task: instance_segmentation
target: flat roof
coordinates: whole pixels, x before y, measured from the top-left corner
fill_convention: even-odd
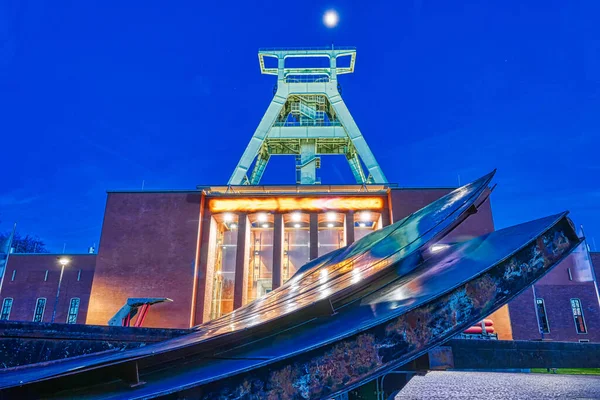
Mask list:
[[[293,194],[297,193],[312,194],[324,194],[341,193],[358,194],[362,193],[367,194],[383,194],[390,190],[453,190],[457,187],[401,187],[396,184],[386,183],[388,184],[370,184],[362,185],[358,184],[306,185],[199,185],[194,189],[133,189],[107,190],[107,193],[197,193],[204,192],[209,195],[221,195],[268,194]]]

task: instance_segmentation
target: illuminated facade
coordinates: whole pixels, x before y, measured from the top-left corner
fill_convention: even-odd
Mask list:
[[[388,182],[341,97],[337,75],[354,72],[355,49],[260,50],[259,59],[262,72],[277,76],[277,87],[273,99],[233,172],[228,185],[199,187],[181,191],[117,191],[108,193],[98,255],[79,257],[87,262],[80,282],[73,279],[74,270],[68,270],[58,313],[66,313],[70,298],[82,299],[77,322],[104,325],[131,297],[165,297],[174,301],[153,305],[144,322],[147,327],[186,328],[217,318],[261,297],[292,277],[299,267],[319,256],[349,244],[374,231],[400,220],[446,194],[454,188],[401,188]],[[536,293],[529,290],[491,316],[500,339],[535,339],[539,337],[537,320],[547,331],[546,336],[558,340],[583,340],[600,341],[600,314],[595,281],[573,279],[569,258],[535,285]],[[7,271],[16,278],[6,282],[0,298],[13,308],[8,319],[27,320],[36,317],[36,298],[49,298],[55,283],[31,283],[28,276],[43,278],[47,275],[48,262],[42,265],[30,256],[20,255],[9,260]],[[260,180],[271,155],[292,155],[296,157],[296,185],[259,185]],[[448,236],[448,241],[459,242],[494,231],[491,205],[487,200],[478,210]],[[321,185],[317,176],[322,156],[345,155],[357,184],[343,185]],[[298,68],[286,63],[300,57],[328,59],[329,67]],[[268,57],[277,60],[274,68],[267,65]],[[348,65],[340,67],[342,58],[349,59]]]
[[[153,305],[145,321],[144,326],[185,328],[218,317],[262,296],[292,277],[298,268],[318,256],[352,243],[359,238],[403,218],[449,192],[451,188],[409,189],[388,185],[312,185],[260,186],[261,196],[256,186],[202,187],[192,191],[135,192],[109,192],[87,318],[87,324],[105,324],[129,297],[168,297],[174,302]],[[494,230],[490,204],[486,202],[477,214],[473,215],[451,234],[452,241],[471,238]],[[285,207],[257,210],[253,204],[258,197],[264,203],[294,204],[298,209],[291,210]],[[228,208],[216,207],[227,203]]]

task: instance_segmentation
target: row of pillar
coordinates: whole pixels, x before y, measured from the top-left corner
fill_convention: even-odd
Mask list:
[[[249,257],[249,243],[247,240],[250,234],[250,225],[247,213],[238,214],[238,231],[235,276],[234,299],[233,309],[237,309],[246,303],[248,279],[249,279],[246,267],[246,263]],[[280,287],[283,283],[282,265],[283,261],[284,235],[283,213],[274,213],[273,242],[273,256],[272,289]],[[309,235],[310,251],[309,256],[311,261],[318,257],[318,217],[319,213],[309,213]],[[347,211],[345,214],[345,221],[346,245],[353,243],[355,238],[354,231],[354,211]]]

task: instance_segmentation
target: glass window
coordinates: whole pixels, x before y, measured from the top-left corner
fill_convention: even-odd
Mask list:
[[[344,230],[345,220],[345,214],[333,212],[326,212],[328,213],[319,214],[318,219],[318,256],[324,255],[332,251],[345,246],[345,234]]]
[[[46,298],[38,298],[36,304],[36,306],[34,312],[33,322],[42,322],[45,310],[46,304]]]
[[[12,308],[13,302],[13,298],[5,298],[3,302],[2,310],[0,316],[0,320],[9,320],[10,314]]]
[[[587,333],[587,329],[582,309],[581,303],[579,299],[571,299],[570,301],[576,328],[578,334],[583,334]]]
[[[266,213],[249,214],[250,232],[250,240],[249,244],[250,254],[247,270],[248,277],[247,302],[250,302],[258,298],[271,291],[272,287],[273,255],[273,225],[274,219],[272,214]]]
[[[370,233],[381,228],[382,227],[381,214],[377,212],[367,211],[358,211],[354,213],[354,237],[355,241],[360,239]]]
[[[294,275],[296,271],[310,260],[310,249],[309,245],[310,241],[309,221],[310,215],[298,212],[294,212],[283,216],[284,230],[283,255],[282,264],[282,278],[284,283]]]
[[[541,298],[537,298],[536,301],[537,313],[540,332],[545,333],[550,333],[549,326],[544,300]]]
[[[80,302],[80,298],[72,298],[70,302],[69,310],[67,318],[67,324],[76,324]]]
[[[236,259],[238,230],[238,216],[233,213],[217,214],[213,218],[214,236],[214,257],[212,258],[214,275],[213,274],[212,297],[210,318],[214,319],[233,310]]]

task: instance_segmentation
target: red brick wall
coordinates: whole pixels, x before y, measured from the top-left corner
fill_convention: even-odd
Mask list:
[[[450,192],[453,189],[393,189],[391,193],[392,210],[394,221],[395,222],[420,209]],[[463,240],[472,238],[494,231],[494,225],[492,215],[490,200],[488,199],[480,208],[477,214],[471,216],[462,224],[451,233],[450,238],[459,239]]]
[[[595,289],[592,281],[575,285],[547,285],[539,283],[535,285],[536,297],[544,299],[550,331],[544,338],[559,341],[577,341],[581,339],[587,339],[593,342],[600,342],[600,313]],[[510,313],[513,331],[514,340],[535,340],[540,339],[536,316],[532,289],[530,288],[509,304]],[[577,334],[570,304],[570,298],[577,298],[581,301],[588,332],[587,334]]]
[[[590,252],[591,259],[592,265],[594,269],[595,275],[597,282],[600,277],[600,252]]]
[[[576,276],[573,272],[576,260],[576,255],[574,252],[554,268],[535,285],[536,297],[544,299],[551,333],[543,335],[548,339],[564,341],[577,341],[581,339],[588,339],[592,341],[600,341],[600,311],[594,282],[579,282],[575,280],[569,280],[568,268],[572,270],[572,276]],[[509,307],[513,328],[514,339],[519,340],[539,339],[540,337],[535,311],[532,289],[530,288],[510,303]],[[588,334],[577,334],[570,304],[570,298],[579,298],[581,301],[588,330]]]
[[[12,254],[9,258],[5,277],[0,298],[0,306],[6,297],[14,298],[9,320],[14,321],[32,321],[36,304],[38,298],[47,298],[46,305],[42,322],[50,322],[55,303],[61,266],[58,262],[58,257],[67,257],[70,261],[65,269],[62,281],[55,322],[60,323],[66,322],[70,300],[74,298],[80,298],[80,305],[76,323],[85,323],[89,301],[89,297],[97,258],[96,254],[72,255],[30,254]],[[14,270],[16,270],[15,280],[11,280]],[[48,269],[48,276],[46,281],[43,280]],[[80,281],[76,280],[81,269]]]
[[[129,297],[166,297],[172,299],[172,303],[152,305],[143,326],[150,327],[189,328],[201,195],[197,192],[165,192],[161,193],[141,192],[137,193],[109,193],[107,202],[94,282],[92,288],[87,323],[103,325],[121,308]]]

